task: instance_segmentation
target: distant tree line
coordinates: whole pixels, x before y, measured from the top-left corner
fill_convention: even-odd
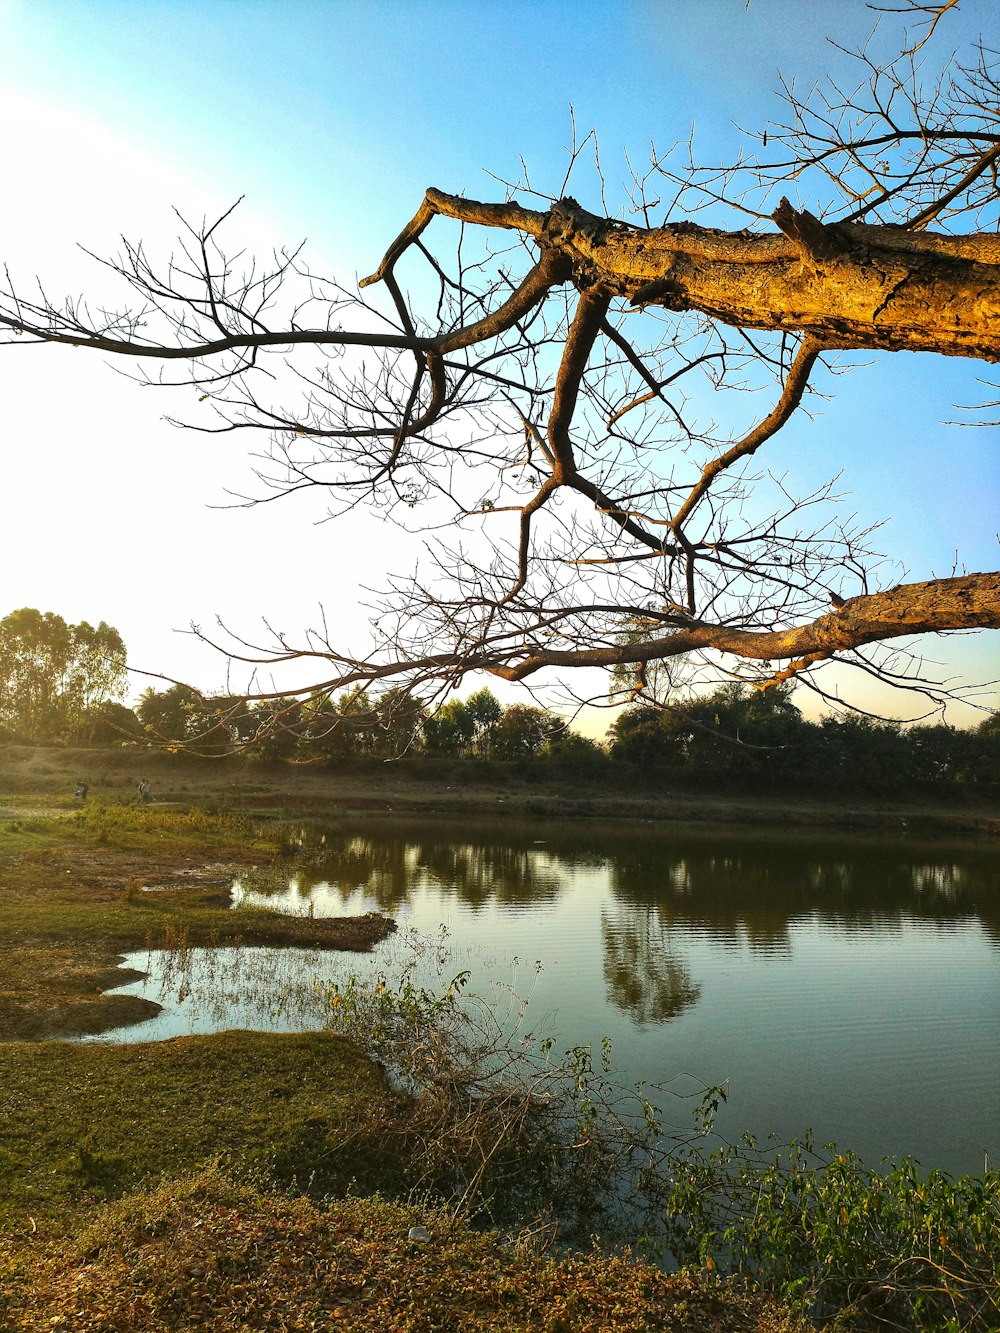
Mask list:
[[[1000,714],[992,714],[975,730],[960,730],[943,724],[910,726],[854,714],[811,722],[802,717],[785,686],[759,691],[733,684],[675,707],[630,706],[620,712],[604,745],[573,732],[563,720],[545,709],[523,704],[502,705],[488,688],[431,710],[407,691],[391,689],[376,697],[360,689],[306,704],[290,697],[251,705],[227,696],[204,697],[179,684],[161,692],[146,690],[136,709],[137,725],[148,739],[173,742],[197,753],[219,755],[238,751],[261,760],[306,760],[338,764],[395,759],[547,764],[562,770],[638,785],[670,786],[673,782],[697,789],[781,789],[832,790],[955,789],[1000,790]]]
[[[611,729],[609,751],[612,759],[657,777],[677,776],[693,786],[793,788],[842,791],[857,788],[872,791],[907,788],[1000,788],[1000,712],[989,715],[976,729],[960,730],[943,724],[907,726],[854,713],[811,722],[803,717],[782,685],[761,692],[730,683],[703,698],[676,708],[662,709],[639,705],[624,709]]]
[[[304,701],[292,696],[251,703],[236,695],[206,695],[182,684],[146,689],[133,710],[119,701],[126,682],[125,649],[118,631],[109,625],[69,624],[59,616],[23,607],[0,620],[0,740],[52,743],[148,743],[212,757],[242,753],[252,760],[345,764],[399,760],[546,765],[561,773],[644,786],[721,790],[885,791],[903,789],[1000,791],[1000,712],[989,715],[976,729],[960,730],[942,724],[909,726],[855,714],[808,722],[796,708],[787,685],[760,690],[729,683],[702,697],[671,706],[630,705],[619,712],[604,744],[582,737],[549,710],[521,703],[504,706],[488,688],[433,709],[405,689],[393,688],[376,695],[362,688]]]
[[[163,691],[146,689],[134,711],[138,731],[157,742],[173,742],[196,754],[219,755],[241,750],[252,758],[275,760],[319,760],[333,763],[417,757],[510,762],[548,757],[579,743],[604,759],[602,747],[570,732],[565,722],[547,710],[523,704],[503,706],[487,687],[464,699],[453,699],[434,711],[404,689],[390,689],[375,697],[366,690],[346,691],[337,696],[303,702],[291,697],[246,705],[240,698],[225,696],[206,697],[180,684]]]

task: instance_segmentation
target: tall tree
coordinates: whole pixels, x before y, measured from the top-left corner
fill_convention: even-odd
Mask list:
[[[308,701],[302,709],[302,722],[300,733],[305,744],[313,754],[334,761],[364,758],[370,755],[373,734],[376,726],[376,718],[369,695],[365,690],[354,688],[342,692],[336,699],[330,694],[321,694]]]
[[[375,700],[374,709],[377,725],[372,744],[372,755],[383,759],[417,753],[423,738],[423,728],[427,714],[423,703],[406,690],[398,687],[386,690]]]
[[[134,290],[132,310],[113,300],[56,303],[11,286],[3,295],[0,319],[12,341],[67,344],[158,366],[149,379],[196,387],[220,415],[215,429],[270,433],[272,462],[262,498],[315,486],[345,511],[365,499],[439,534],[451,522],[469,535],[436,538],[434,572],[395,583],[381,612],[381,650],[352,652],[324,634],[242,650],[243,659],[325,658],[317,693],[387,681],[452,683],[474,668],[517,682],[544,670],[632,666],[640,693],[650,664],[705,657],[759,683],[800,678],[814,683],[823,664],[842,659],[893,680],[900,668],[877,647],[917,633],[1000,627],[1000,573],[989,571],[880,582],[870,534],[839,511],[833,485],[798,490],[754,461],[802,410],[818,366],[845,349],[1000,360],[1000,86],[995,55],[983,45],[925,84],[920,71],[929,32],[884,66],[862,53],[858,88],[825,87],[804,102],[788,91],[780,117],[729,166],[675,166],[655,155],[646,174],[631,173],[620,210],[595,212],[561,190],[545,197],[523,180],[488,202],[431,189],[358,291],[311,275],[297,252],[282,253],[271,270],[238,270],[221,249],[222,219],[187,231],[178,258],[157,267],[141,245],[128,244],[109,267]],[[731,388],[769,390],[769,407],[733,431],[707,429],[689,404]],[[282,359],[307,393],[292,407],[283,400]],[[911,5],[936,21],[951,5]],[[258,373],[267,354],[276,355],[275,378]],[[878,441],[904,460],[905,442]]]
[[[137,717],[148,735],[157,741],[178,742],[186,740],[191,730],[191,719],[199,698],[196,691],[182,684],[174,684],[159,692],[152,685],[142,692],[136,710]]]
[[[118,631],[102,621],[96,628],[85,621],[73,626],[56,614],[23,607],[0,620],[0,724],[10,733],[26,740],[71,739],[103,703],[122,695],[126,677],[126,651]]]
[[[496,759],[511,761],[534,758],[541,753],[548,740],[556,735],[560,729],[559,720],[545,710],[523,704],[514,704],[504,708],[493,729],[491,740],[491,754]]]

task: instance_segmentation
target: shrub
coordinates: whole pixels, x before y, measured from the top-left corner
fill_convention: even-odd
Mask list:
[[[446,951],[442,941],[421,946],[435,955],[440,984],[417,985],[415,960],[404,969],[398,985],[390,987],[385,976],[327,987],[325,996],[332,1025],[381,1062],[412,1099],[412,1110],[398,1129],[411,1140],[418,1184],[497,1224],[521,1226],[546,1215],[564,1241],[580,1243],[598,1232],[606,1242],[639,1245],[669,1266],[692,1267],[772,1294],[832,1329],[996,1330],[1000,1323],[1000,1171],[956,1180],[937,1170],[923,1177],[910,1159],[873,1171],[851,1153],[817,1152],[809,1140],[764,1152],[750,1136],[710,1151],[716,1111],[727,1094],[724,1088],[701,1089],[691,1121],[676,1127],[663,1123],[667,1089],[626,1088],[612,1072],[610,1042],[602,1041],[599,1056],[583,1045],[556,1056],[552,1042],[527,1028],[528,1002],[507,985],[482,998],[470,991],[467,971],[445,981]]]
[[[947,1333],[952,1330],[995,1330],[1000,1324],[1000,1171],[953,1179],[939,1170],[923,1176],[910,1158],[872,1170],[851,1153],[838,1153],[832,1144],[820,1155],[809,1141],[789,1145],[769,1159],[748,1135],[739,1145],[725,1147],[708,1158],[685,1153],[675,1174],[667,1215],[668,1241],[678,1259],[721,1268],[753,1289],[769,1291],[836,1329],[902,1328]]]

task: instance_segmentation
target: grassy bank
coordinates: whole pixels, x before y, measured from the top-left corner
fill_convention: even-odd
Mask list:
[[[690,790],[684,782],[650,784],[642,773],[625,768],[588,774],[547,765],[422,759],[360,764],[339,769],[287,763],[246,762],[239,756],[204,760],[192,755],[119,748],[69,749],[0,745],[0,821],[22,810],[67,811],[73,808],[76,781],[87,778],[91,796],[107,804],[135,802],[135,782],[148,777],[157,803],[191,804],[213,812],[242,812],[257,818],[333,817],[349,812],[425,815],[499,814],[548,819],[621,819],[870,831],[991,834],[1000,832],[995,804],[971,794],[941,800],[930,796],[884,797],[861,791],[821,799],[790,789],[783,792]]]
[[[212,1160],[246,1179],[288,1185],[300,1178],[318,1194],[345,1190],[359,1171],[372,1181],[393,1183],[383,1146],[396,1101],[380,1072],[345,1042],[329,1035],[232,1032],[156,1043],[132,1044],[9,1043],[0,1047],[0,1229],[17,1245],[61,1234],[89,1216],[95,1206],[168,1175],[190,1172]]]
[[[653,1268],[599,1255],[556,1263],[531,1245],[476,1232],[446,1211],[359,1195],[406,1192],[406,1107],[375,1067],[335,1036],[230,1033],[143,1045],[10,1044],[0,1048],[0,1327],[15,1333],[54,1328],[82,1333],[158,1333],[169,1329],[230,1330],[385,1329],[722,1330],[792,1333],[801,1326],[765,1298],[744,1296],[690,1276],[668,1277]],[[428,1230],[423,1241],[410,1239],[411,1226]]]
[[[229,887],[234,867],[280,862],[284,836],[276,825],[262,829],[244,817],[162,807],[110,806],[89,802],[86,806],[59,813],[9,818],[0,825],[0,1040],[58,1037],[100,1032],[149,1017],[159,1006],[138,997],[104,994],[104,989],[130,979],[116,964],[124,952],[175,945],[270,944],[346,950],[365,950],[394,927],[379,915],[313,921],[247,907],[230,909]]]
[[[101,993],[124,977],[114,962],[125,951],[182,944],[269,943],[364,949],[392,927],[381,917],[315,921],[229,905],[229,884],[240,866],[281,867],[295,846],[278,814],[328,817],[355,811],[419,822],[433,808],[449,814],[541,814],[537,787],[505,788],[495,774],[451,792],[398,772],[351,779],[314,770],[260,770],[158,755],[142,763],[159,802],[148,809],[135,803],[133,771],[83,766],[79,753],[32,750],[0,770],[0,1092],[0,1329],[14,1333],[158,1333],[185,1328],[230,1333],[264,1330],[388,1329],[733,1330],[786,1333],[805,1328],[766,1296],[747,1296],[705,1269],[679,1277],[596,1252],[584,1259],[553,1259],[536,1243],[558,1230],[550,1224],[529,1238],[476,1233],[447,1209],[398,1203],[428,1179],[415,1105],[390,1089],[380,1068],[349,1043],[328,1034],[281,1035],[239,1032],[137,1045],[75,1044],[38,1038],[103,1031],[150,1013],[150,1002]],[[82,807],[70,794],[78,776],[91,779],[91,795]],[[609,815],[627,808],[597,792],[579,805],[605,803]],[[858,1196],[859,1235],[867,1226],[864,1189]],[[758,824],[777,821],[778,809],[760,806]],[[785,1218],[785,1235],[798,1246],[799,1231]]]

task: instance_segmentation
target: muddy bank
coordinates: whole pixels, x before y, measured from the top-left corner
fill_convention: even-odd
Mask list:
[[[393,920],[379,914],[317,919],[290,917],[256,907],[231,908],[228,885],[243,866],[281,863],[281,839],[256,837],[245,821],[125,809],[93,809],[55,818],[15,819],[0,829],[0,1041],[37,1040],[98,1034],[141,1021],[159,1011],[159,1005],[139,998],[105,993],[131,979],[118,966],[124,954],[147,949],[237,945],[295,946],[338,951],[366,951],[396,928]]]

